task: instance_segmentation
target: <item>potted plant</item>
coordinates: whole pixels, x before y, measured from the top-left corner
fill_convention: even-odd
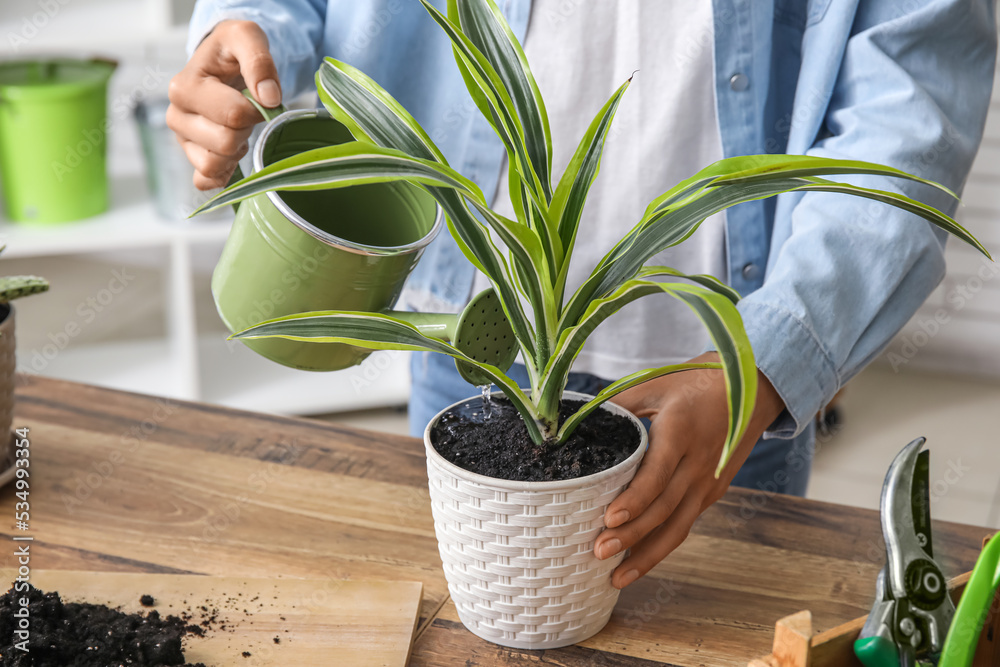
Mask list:
[[[599,169],[603,145],[617,108],[631,80],[624,82],[594,117],[563,176],[552,185],[550,136],[545,107],[522,49],[493,0],[449,0],[447,16],[423,0],[425,8],[450,39],[471,96],[504,143],[516,221],[496,214],[477,185],[452,169],[426,132],[382,87],[352,66],[327,58],[315,77],[320,98],[331,115],[348,127],[356,141],[309,151],[273,164],[221,192],[204,209],[227,205],[266,191],[338,188],[367,183],[404,181],[424,188],[446,212],[449,229],[467,258],[488,277],[530,377],[530,388],[518,387],[501,368],[430,335],[402,318],[387,313],[326,311],[297,314],[265,321],[235,334],[235,338],[278,337],[300,341],[344,343],[368,349],[426,350],[454,356],[462,374],[477,384],[495,383],[520,419],[537,452],[564,450],[590,415],[625,412],[606,402],[622,391],[656,377],[698,368],[722,369],[729,396],[729,429],[717,473],[721,472],[747,428],[756,397],[756,366],[737,308],[739,294],[712,276],[684,275],[668,267],[645,265],[654,255],[687,239],[708,216],[739,203],[795,191],[839,192],[873,199],[913,212],[987,253],[977,240],[944,213],[905,196],[827,180],[825,175],[875,174],[935,184],[890,167],[864,162],[786,155],[759,155],[722,159],[654,199],[633,229],[607,254],[577,291],[566,295],[566,277],[585,200]],[[591,551],[603,526],[603,510],[631,480],[645,449],[646,434],[634,417],[631,441],[610,468],[575,478],[528,482],[494,478],[468,471],[441,456],[442,423],[464,412],[458,403],[436,417],[425,433],[433,512],[449,589],[463,621],[472,632],[497,643],[520,648],[548,648],[582,641],[604,627],[618,596],[608,577],[622,557],[598,561]],[[589,334],[608,317],[637,298],[661,292],[682,300],[702,319],[719,353],[719,362],[671,365],[637,372],[617,380],[595,396],[563,396],[568,373]],[[497,419],[493,428],[512,431]],[[664,277],[688,281],[657,282]]]
[[[13,418],[16,363],[15,312],[9,301],[25,296],[47,291],[50,284],[42,278],[31,276],[0,277],[0,432],[8,441]],[[6,462],[9,450],[4,446],[4,459]],[[7,247],[1,246],[0,253]]]

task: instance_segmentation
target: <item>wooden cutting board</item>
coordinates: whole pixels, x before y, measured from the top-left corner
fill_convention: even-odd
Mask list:
[[[192,624],[214,616],[204,638],[189,636],[184,645],[186,660],[191,663],[203,662],[209,667],[289,667],[326,667],[337,665],[364,667],[404,667],[407,663],[422,596],[421,582],[358,581],[326,579],[259,579],[159,574],[32,570],[31,583],[45,592],[58,591],[64,602],[84,602],[108,605],[128,613],[147,609],[140,604],[141,595],[152,595],[160,615],[192,613]],[[15,575],[9,570],[3,570],[3,581],[12,582]]]

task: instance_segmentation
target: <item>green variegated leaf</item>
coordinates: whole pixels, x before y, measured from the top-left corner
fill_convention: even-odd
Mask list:
[[[952,191],[938,183],[912,175],[894,168],[869,162],[800,155],[765,154],[726,158],[710,165],[653,200],[647,208],[644,219],[648,219],[656,212],[672,205],[706,186],[727,183],[736,184],[746,181],[758,181],[776,178],[789,178],[815,176],[868,174],[895,177],[922,183],[943,191],[957,198]]]
[[[639,298],[653,294],[665,293],[681,300],[693,310],[705,326],[720,356],[729,398],[730,420],[727,438],[717,474],[722,470],[748,426],[756,398],[757,376],[753,354],[738,311],[728,296],[699,286],[676,283],[658,283],[645,280],[629,280],[608,297],[594,300],[587,309],[578,324],[562,333],[552,358],[541,379],[541,399],[538,403],[538,412],[544,416],[550,408],[548,404],[549,396],[561,396],[571,366],[586,340],[597,326],[624,306]]]
[[[316,74],[316,84],[321,101],[334,118],[346,125],[356,139],[385,147],[399,150],[411,156],[448,164],[444,156],[419,124],[399,103],[371,78],[350,65],[327,57]]]
[[[529,229],[497,214],[487,207],[475,204],[480,213],[510,252],[529,302],[536,307],[536,323],[539,317],[549,314],[554,321],[556,315],[553,294],[548,282],[548,263],[538,236]],[[543,318],[541,330],[536,324],[536,332],[547,330]],[[536,345],[540,347],[544,344],[536,338]]]
[[[711,292],[688,292],[682,291],[675,294],[695,311],[708,331],[722,362],[729,406],[729,417],[728,434],[715,474],[718,479],[747,430],[755,407],[757,391],[757,370],[752,350],[739,313],[731,302],[721,295]]]
[[[959,224],[944,213],[900,194],[875,190],[802,175],[803,169],[795,169],[796,176],[788,178],[778,177],[773,170],[764,172],[766,177],[742,176],[736,180],[704,187],[699,190],[682,189],[685,194],[668,205],[650,208],[645,218],[605,257],[575,294],[566,309],[560,326],[561,330],[574,323],[592,297],[605,295],[636,274],[644,263],[656,254],[687,239],[707,217],[736,204],[794,191],[819,191],[842,192],[881,201],[913,213],[969,243],[988,256],[984,247]],[[846,169],[846,165],[831,165],[828,169]],[[793,164],[799,168],[804,161],[794,160]],[[807,158],[812,162],[820,158]]]
[[[465,200],[455,190],[441,189],[432,192],[446,213],[450,232],[463,253],[491,282],[499,298],[517,339],[530,375],[535,375],[536,343],[535,334],[525,314],[509,269],[502,255],[468,207]]]
[[[362,142],[350,143],[313,149],[276,162],[224,190],[200,207],[194,214],[215,209],[270,190],[313,190],[339,188],[356,185],[400,181],[457,190],[467,197],[485,205],[485,200],[477,185],[446,165],[412,157],[400,151]]]
[[[528,193],[539,209],[544,211],[548,209],[548,203],[537,174],[533,171],[524,137],[524,131],[509,92],[504,87],[499,75],[483,54],[461,30],[459,26],[455,24],[426,0],[420,0],[431,16],[444,31],[452,42],[460,66],[464,67],[463,75],[470,90],[474,87],[481,93],[479,100],[485,100],[489,113],[483,113],[496,131],[507,149],[510,163],[525,181]]]
[[[349,127],[356,138],[364,138],[380,145],[399,149],[411,155],[446,162],[444,157],[423,129],[385,90],[361,72],[346,64],[327,58],[317,75],[317,82],[321,98],[334,116]],[[461,250],[478,269],[488,276],[498,293],[520,342],[522,351],[530,359],[534,358],[533,336],[515,292],[511,287],[511,278],[499,252],[484,233],[468,210],[458,197],[429,188],[429,192],[443,205],[448,214],[449,228],[457,239]]]
[[[532,404],[516,384],[496,367],[472,359],[450,344],[424,335],[413,325],[385,314],[366,312],[319,311],[285,316],[263,322],[231,335],[235,339],[279,338],[317,343],[341,343],[374,350],[430,351],[445,354],[475,367],[498,386],[519,411],[533,438],[543,439],[539,429],[539,417]]]
[[[615,396],[631,388],[653,379],[667,375],[691,370],[722,369],[722,364],[715,362],[693,363],[677,364],[639,371],[624,377],[614,382],[601,391],[592,399],[583,405],[561,425],[557,437],[559,442],[564,442],[573,432],[585,418],[601,405]]]
[[[589,191],[599,172],[604,143],[621,99],[631,82],[631,77],[612,96],[597,114],[579,144],[556,189],[551,206],[550,217],[557,222],[559,239],[562,245],[565,259],[557,269],[556,293],[561,297],[564,287],[579,224]]]
[[[512,101],[515,112],[520,121],[531,167],[537,176],[547,201],[551,198],[551,136],[544,103],[522,48],[493,0],[448,0],[448,14],[451,21],[460,25],[464,33],[492,65]]]
[[[647,279],[663,276],[667,276],[689,280],[726,297],[735,304],[741,299],[740,293],[713,276],[705,274],[686,274],[666,266],[645,266],[637,273],[636,278]]]
[[[574,294],[564,311],[559,327],[562,332],[576,323],[592,300],[608,294],[636,275],[646,261],[666,248],[679,244],[691,235],[706,218],[735,204],[767,197],[792,190],[807,183],[802,179],[780,180],[713,189],[709,189],[686,204],[655,213],[649,221],[640,223],[601,261],[588,278]]]
[[[992,259],[991,255],[979,241],[961,225],[949,216],[934,208],[901,194],[889,191],[881,191],[842,183],[838,183],[817,178],[808,178],[811,184],[797,188],[802,190],[832,192],[849,194],[885,203],[917,215],[929,222],[962,240],[976,249],[988,258]]]
[[[554,229],[555,225],[551,222],[551,216],[539,210],[534,201],[526,191],[526,187],[519,174],[508,166],[508,189],[512,206],[519,221],[531,230],[539,239],[545,253],[548,267],[552,267],[549,272],[554,278],[555,268],[563,264],[564,252],[561,243]]]

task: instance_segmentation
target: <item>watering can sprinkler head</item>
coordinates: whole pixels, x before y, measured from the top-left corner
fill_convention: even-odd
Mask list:
[[[518,348],[515,336],[500,302],[493,289],[489,288],[476,295],[460,314],[392,312],[393,317],[403,320],[417,327],[424,335],[450,343],[466,355],[479,362],[492,365],[503,371],[508,370],[517,356]],[[478,368],[456,359],[457,370],[465,380],[477,386],[489,385],[493,381]]]

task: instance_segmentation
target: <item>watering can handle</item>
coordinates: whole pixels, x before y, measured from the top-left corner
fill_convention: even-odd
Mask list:
[[[242,93],[261,115],[265,122],[269,122],[286,111],[286,109],[283,105],[279,105],[273,109],[269,109],[260,104],[253,96],[248,89],[244,89]],[[241,168],[238,163],[226,186],[227,188],[245,178]],[[232,205],[234,212],[238,211],[239,201]]]
[[[981,631],[988,614],[995,592],[1000,585],[1000,533],[997,533],[985,546],[973,570],[959,603],[945,642],[938,667],[968,667],[972,664]]]

